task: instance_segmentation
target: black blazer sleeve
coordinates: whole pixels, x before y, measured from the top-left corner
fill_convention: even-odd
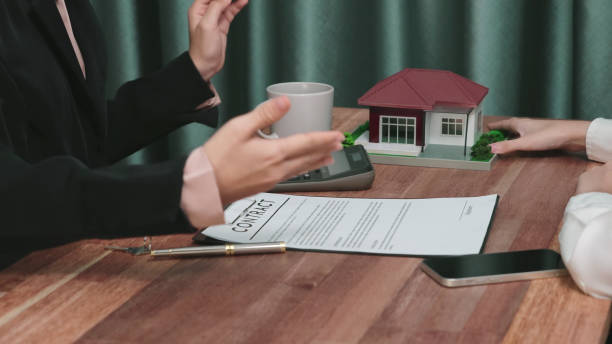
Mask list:
[[[148,76],[127,83],[119,89],[114,99],[108,102],[108,128],[105,152],[109,162],[113,162],[126,156],[183,125],[193,122],[197,122],[216,127],[218,119],[217,108],[199,111],[195,110],[199,105],[214,96],[208,84],[201,78],[188,53],[183,53],[161,70]]]
[[[2,239],[47,238],[54,240],[72,240],[87,237],[112,237],[130,235],[151,235],[192,230],[179,207],[184,160],[171,161],[153,165],[89,169],[76,159],[69,156],[54,157],[35,163],[28,163],[13,153],[8,145],[0,144],[0,195],[0,206],[2,217],[2,229],[0,233]],[[1,135],[6,139],[6,132]]]
[[[115,166],[108,164],[125,156],[182,125],[194,121],[215,124],[217,117],[216,110],[194,112],[198,105],[213,96],[208,85],[204,82],[187,54],[181,55],[162,70],[124,85],[109,103],[105,94],[105,57],[102,34],[88,0],[67,1],[75,34],[84,57],[87,75],[84,79],[54,1],[43,0],[0,1],[0,238],[9,243],[24,241],[30,238],[46,238],[53,242],[89,237],[129,236],[192,231],[180,207],[184,159],[143,166]]]
[[[9,243],[29,242],[35,240],[51,243],[63,242],[88,237],[111,237],[145,235],[193,231],[180,208],[180,199],[185,159],[141,166],[112,166],[97,168],[90,168],[76,158],[69,155],[58,155],[35,161],[25,159],[28,149],[27,121],[24,117],[25,101],[20,95],[0,60],[0,211],[2,248]]]

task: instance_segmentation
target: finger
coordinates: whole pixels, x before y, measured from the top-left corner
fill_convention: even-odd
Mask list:
[[[202,20],[204,24],[208,27],[217,27],[219,23],[221,15],[226,8],[230,5],[232,0],[212,0],[206,11]]]
[[[305,156],[295,159],[288,160],[283,167],[286,171],[285,179],[291,178],[309,171],[315,170],[325,166],[331,165],[334,161],[331,155],[328,154],[323,156]]]
[[[322,157],[317,160],[311,160],[315,162],[308,163],[309,165],[305,167],[303,171],[299,173],[299,175],[327,166],[333,165],[335,160],[333,156],[334,155],[327,155],[323,157]]]
[[[239,0],[232,3],[223,13],[220,19],[219,27],[223,32],[228,33],[229,29],[231,23],[235,17],[247,4],[249,0]]]
[[[251,112],[243,116],[240,123],[243,128],[247,128],[248,135],[252,136],[260,129],[266,128],[277,121],[285,115],[291,106],[289,99],[285,96],[273,98],[260,104]]]
[[[504,154],[516,151],[522,150],[526,150],[527,146],[523,138],[516,138],[518,139],[502,141],[490,144],[491,152],[495,154]]]
[[[516,122],[514,118],[510,118],[512,119],[508,119],[490,123],[487,125],[488,129],[493,130],[500,130],[498,129],[513,131],[511,132],[516,132],[517,130],[516,126]]]
[[[585,174],[591,172],[595,172],[600,170],[604,168],[605,165],[593,164],[594,163],[587,165],[586,169],[584,170],[587,171],[582,173]]]
[[[200,20],[204,15],[207,7],[212,0],[194,0],[188,11],[188,16],[190,29],[193,31],[198,24]]]
[[[342,144],[340,143],[344,140],[344,136],[342,133],[335,131],[330,131],[326,132],[314,132],[302,134],[298,134],[285,138],[279,139],[278,141],[286,158],[293,158],[306,155],[328,154],[342,149]]]

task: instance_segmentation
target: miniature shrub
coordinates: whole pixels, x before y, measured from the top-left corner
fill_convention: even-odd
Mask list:
[[[489,148],[487,144],[481,144],[481,140],[478,143],[471,147],[471,160],[480,161],[489,161],[493,155],[490,150],[490,146]]]
[[[490,143],[502,141],[506,139],[507,137],[508,136],[498,130],[492,130],[487,133],[492,142]]]
[[[344,132],[345,139],[342,143],[345,147],[354,145],[354,143],[355,139],[354,139],[352,134],[348,132]]]
[[[357,128],[352,133],[346,132],[344,133],[345,137],[345,139],[342,143],[345,147],[354,145],[356,139],[369,129],[369,121],[366,121],[365,123],[361,125]]]
[[[471,147],[471,160],[476,161],[489,161],[493,156],[490,149],[489,144],[505,140],[507,137],[504,133],[498,130],[491,130],[490,132],[482,134],[475,144]]]
[[[359,126],[352,134],[353,138],[356,139],[360,136],[366,131],[369,130],[369,121],[366,121],[366,122]]]

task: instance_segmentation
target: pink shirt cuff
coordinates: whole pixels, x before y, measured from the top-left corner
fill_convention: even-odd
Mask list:
[[[183,175],[183,184],[181,198],[181,207],[193,227],[200,229],[212,225],[225,223],[223,208],[213,169],[202,147],[199,147],[191,152],[186,162]]]

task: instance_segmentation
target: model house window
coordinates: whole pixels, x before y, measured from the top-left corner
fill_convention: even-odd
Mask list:
[[[441,130],[442,135],[453,136],[462,136],[463,134],[463,120],[461,119],[449,118],[442,118],[442,132]]]
[[[415,131],[416,119],[414,118],[387,116],[381,116],[380,132],[381,142],[386,143],[413,144],[415,143]]]

